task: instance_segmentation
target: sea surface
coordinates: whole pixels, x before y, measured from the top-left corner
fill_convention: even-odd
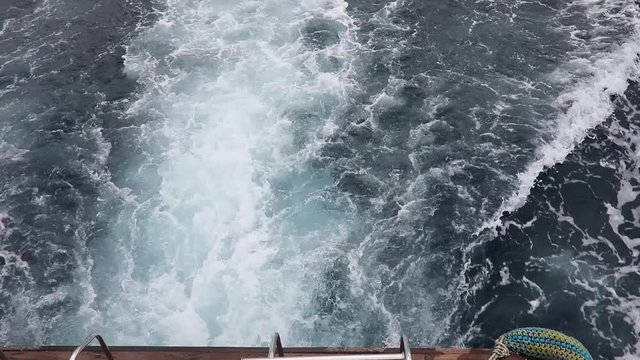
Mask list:
[[[412,346],[490,347],[501,333],[522,326],[546,326],[580,339],[597,360],[640,358],[640,5],[632,0],[1,0],[0,5],[0,345],[77,345],[89,332],[101,332],[110,345],[265,345],[277,330],[285,345],[350,346],[397,346],[400,334],[406,334]]]

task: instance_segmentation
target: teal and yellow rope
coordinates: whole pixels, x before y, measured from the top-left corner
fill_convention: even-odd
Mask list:
[[[553,330],[542,328],[531,327],[527,328],[522,328],[513,330],[504,334],[496,341],[496,345],[492,354],[489,360],[494,360],[508,356],[511,352],[541,360],[593,360],[589,352],[579,341],[574,338]]]

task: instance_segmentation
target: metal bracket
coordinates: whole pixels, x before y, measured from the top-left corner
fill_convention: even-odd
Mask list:
[[[273,336],[272,335],[272,340],[271,344],[269,348],[268,357],[270,358],[274,358],[277,351],[278,357],[284,357],[284,353],[282,345],[280,336],[278,332],[275,332]]]
[[[366,354],[321,355],[286,357],[292,360],[412,360],[412,356],[407,337],[402,335],[400,341],[399,353],[388,353]],[[262,358],[250,359],[253,360],[270,360],[279,357],[284,357],[284,351],[279,334],[277,332],[273,335],[267,358]]]
[[[409,345],[408,339],[405,335],[401,335],[400,344],[400,350],[403,355],[403,360],[412,360],[412,356],[411,351]]]
[[[103,338],[98,334],[92,334],[83,340],[81,345],[76,348],[69,359],[70,360],[76,360],[78,356],[93,340],[93,339],[97,339],[99,343],[101,349],[106,356],[108,360],[114,360],[112,355],[110,351]]]

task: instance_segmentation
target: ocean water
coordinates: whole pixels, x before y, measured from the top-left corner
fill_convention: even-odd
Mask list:
[[[0,8],[0,345],[77,344],[88,332],[99,331],[111,345],[265,345],[274,331],[280,332],[286,345],[397,346],[400,334],[407,334],[412,346],[456,346],[489,347],[501,333],[522,326],[546,326],[579,338],[597,359],[637,359],[640,353],[640,8],[634,1],[604,0],[547,1],[305,0],[107,0],[95,4],[76,0],[4,0]]]

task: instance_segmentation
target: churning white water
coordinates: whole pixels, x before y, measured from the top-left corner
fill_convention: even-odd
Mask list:
[[[305,323],[302,313],[314,288],[316,269],[322,267],[327,253],[346,238],[350,216],[349,203],[342,203],[325,190],[333,181],[325,170],[316,170],[304,160],[317,149],[313,140],[331,131],[334,118],[343,106],[352,85],[348,77],[355,45],[352,40],[353,25],[343,0],[177,1],[169,1],[159,20],[139,35],[127,49],[125,72],[143,85],[139,99],[132,103],[127,114],[132,118],[146,117],[150,120],[139,128],[148,160],[140,167],[131,169],[132,176],[139,176],[144,170],[155,169],[160,180],[158,194],[145,199],[130,196],[135,212],[121,223],[125,236],[112,240],[118,242],[123,259],[117,287],[100,312],[100,324],[113,342],[125,344],[254,344],[267,339],[274,330],[287,331],[294,321]]]

